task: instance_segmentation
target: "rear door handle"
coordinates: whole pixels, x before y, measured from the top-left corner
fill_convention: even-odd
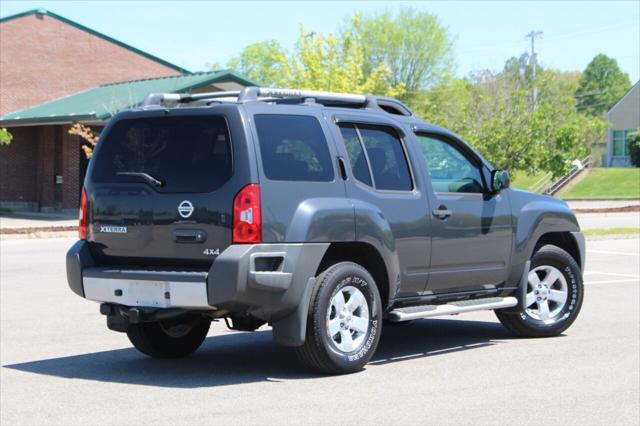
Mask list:
[[[173,232],[174,236],[174,241],[180,243],[203,243],[207,238],[207,234],[204,230],[182,229],[178,229]]]
[[[446,219],[452,215],[452,211],[446,208],[446,206],[441,206],[437,209],[434,209],[432,212],[433,215],[438,218],[442,220]]]

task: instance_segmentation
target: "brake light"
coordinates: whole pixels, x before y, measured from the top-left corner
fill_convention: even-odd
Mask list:
[[[83,188],[81,195],[79,213],[79,223],[78,228],[79,238],[83,240],[87,239],[88,230],[88,226],[89,204],[87,193],[85,188]]]
[[[236,195],[233,202],[233,243],[260,243],[262,240],[261,214],[260,188],[258,184],[248,184],[239,191]]]

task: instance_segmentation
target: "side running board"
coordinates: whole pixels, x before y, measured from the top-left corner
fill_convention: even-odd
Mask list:
[[[516,297],[494,297],[487,298],[450,302],[446,304],[438,305],[423,305],[407,307],[395,309],[388,314],[391,321],[398,322],[444,315],[449,315],[482,310],[489,310],[513,307],[519,303]]]

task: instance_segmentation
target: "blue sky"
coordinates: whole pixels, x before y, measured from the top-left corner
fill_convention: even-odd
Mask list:
[[[208,69],[210,63],[224,63],[247,45],[265,39],[276,39],[286,46],[291,46],[297,38],[299,24],[303,23],[309,31],[331,32],[336,30],[346,15],[355,11],[372,12],[409,6],[435,14],[455,38],[455,52],[458,76],[478,69],[500,69],[508,57],[520,55],[529,45],[524,35],[532,29],[545,32],[536,45],[542,66],[568,71],[582,70],[597,53],[604,53],[615,58],[634,83],[640,76],[640,1],[539,1],[535,2],[513,1],[455,1],[393,2],[389,1],[275,2],[140,1],[136,2],[114,1],[17,1],[3,0],[0,4],[1,17],[40,7],[45,8],[193,71]]]

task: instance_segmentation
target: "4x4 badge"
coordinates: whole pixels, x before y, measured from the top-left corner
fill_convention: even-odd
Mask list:
[[[187,200],[183,200],[179,205],[178,208],[178,212],[182,218],[189,218],[192,214],[194,210],[193,206],[191,202]]]

